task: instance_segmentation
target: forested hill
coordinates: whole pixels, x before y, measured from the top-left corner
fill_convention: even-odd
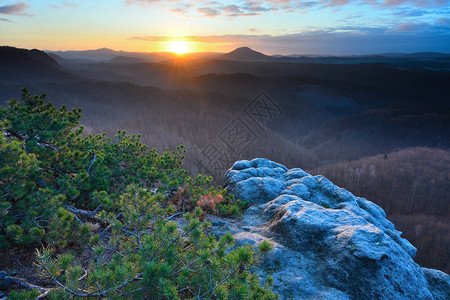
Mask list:
[[[62,82],[76,79],[75,76],[64,70],[54,59],[50,57],[44,52],[36,49],[30,50],[2,46],[0,49],[0,83],[26,83],[49,82]]]
[[[222,184],[222,176],[234,161],[256,157],[265,157],[290,167],[300,167],[313,172],[319,168],[329,168],[325,173],[342,186],[381,205],[390,215],[390,208],[399,205],[415,209],[401,216],[401,228],[418,249],[417,260],[425,266],[446,269],[445,254],[434,255],[435,261],[425,260],[433,250],[450,248],[450,236],[432,231],[434,224],[446,229],[448,222],[440,222],[443,217],[428,209],[425,217],[419,203],[426,202],[429,196],[418,190],[413,198],[417,203],[396,202],[398,195],[409,195],[409,191],[401,190],[416,181],[437,175],[427,167],[428,158],[422,159],[420,155],[408,155],[394,164],[398,157],[395,153],[418,152],[416,147],[426,147],[430,151],[420,152],[434,161],[445,161],[433,154],[448,151],[450,144],[450,72],[441,56],[420,57],[396,55],[392,57],[382,56],[375,61],[373,57],[291,59],[287,61],[280,58],[274,61],[237,61],[220,59],[216,56],[177,57],[160,55],[160,59],[143,62],[125,59],[128,53],[121,53],[121,60],[96,60],[57,58],[60,65],[41,51],[3,47],[0,57],[0,101],[4,106],[9,98],[21,99],[21,87],[28,87],[33,95],[45,93],[55,105],[83,109],[83,116],[80,120],[88,134],[106,133],[112,138],[120,129],[132,134],[140,134],[143,143],[162,152],[167,148],[174,149],[183,143],[189,154],[182,166],[194,174],[201,173],[212,175]],[[386,153],[393,165],[417,165],[407,174],[399,167],[387,172],[376,172],[372,180],[352,182],[347,171],[351,169],[357,170],[361,162],[374,161],[375,169]],[[225,138],[235,129],[246,129],[245,143],[239,149]],[[396,191],[396,197],[372,195],[381,181],[385,190]],[[257,109],[264,118],[253,118],[248,112]],[[271,101],[262,103],[258,95],[267,95]],[[257,55],[250,49],[245,49],[245,54]],[[406,184],[399,190],[397,181]]]

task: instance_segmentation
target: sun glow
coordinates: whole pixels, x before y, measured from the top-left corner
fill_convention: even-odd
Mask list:
[[[190,51],[188,45],[188,43],[183,41],[171,41],[173,42],[169,42],[169,51],[180,55],[183,54],[184,54]]]

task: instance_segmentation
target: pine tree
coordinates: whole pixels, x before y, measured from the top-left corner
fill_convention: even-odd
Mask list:
[[[4,248],[11,244],[26,244],[37,247],[37,263],[43,276],[52,280],[58,286],[50,291],[50,298],[83,298],[202,299],[272,299],[277,297],[268,289],[271,279],[266,280],[266,287],[261,287],[257,276],[251,273],[251,269],[272,246],[263,242],[257,250],[249,246],[237,248],[233,246],[233,238],[229,233],[218,239],[207,232],[210,223],[200,221],[203,212],[196,204],[206,203],[214,210],[229,214],[238,214],[245,204],[228,195],[221,187],[208,187],[211,178],[200,175],[193,178],[181,166],[185,151],[182,145],[173,151],[166,150],[161,154],[140,142],[140,137],[119,131],[113,139],[101,134],[93,136],[83,134],[83,127],[79,125],[81,109],[68,110],[63,106],[58,109],[45,100],[45,95],[32,96],[24,89],[21,101],[11,100],[5,108],[0,107],[0,185],[0,246]],[[90,245],[92,254],[88,262],[82,261],[72,249],[71,245]],[[28,297],[31,292],[13,292],[10,297]]]

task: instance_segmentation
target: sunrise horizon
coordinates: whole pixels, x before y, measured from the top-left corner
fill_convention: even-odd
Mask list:
[[[224,54],[229,53],[241,48],[248,48],[253,51],[261,53],[268,56],[283,56],[287,57],[294,56],[316,56],[320,57],[331,56],[341,57],[352,56],[371,56],[395,54],[403,54],[407,55],[409,54],[432,53],[447,55],[450,55],[450,51],[424,51],[402,52],[379,52],[357,53],[302,53],[298,52],[286,53],[269,53],[253,47],[245,45],[231,46],[231,47],[221,51],[210,51],[206,50],[194,51],[187,50],[182,52],[172,51],[169,49],[156,51],[158,50],[136,51],[128,51],[121,48],[100,47],[98,48],[84,48],[56,49],[43,49],[35,47],[20,47],[13,45],[0,45],[0,47],[9,47],[21,49],[26,49],[30,50],[35,49],[49,53],[80,52],[111,51],[127,54],[139,53],[140,54],[155,54],[162,53],[175,55],[181,58],[182,57],[194,54]]]
[[[0,44],[29,49],[33,48],[52,51],[81,51],[105,48],[130,52],[166,52],[187,53],[210,52],[226,53],[244,45],[269,55],[309,54],[314,55],[365,55],[385,53],[404,53],[431,52],[450,53],[450,19],[448,15],[450,5],[448,1],[427,0],[423,1],[414,0],[338,1],[334,0],[305,2],[268,0],[256,2],[235,0],[219,2],[197,1],[193,2],[179,1],[114,0],[110,1],[62,1],[56,4],[51,1],[18,1],[10,0],[0,7],[0,30],[2,34]],[[178,50],[174,50],[174,43],[178,43]]]

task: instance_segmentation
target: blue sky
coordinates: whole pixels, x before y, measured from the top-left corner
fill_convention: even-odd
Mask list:
[[[367,0],[363,1],[337,0],[299,1],[281,0],[259,1],[211,1],[155,0],[57,1],[35,0],[22,1],[0,0],[0,44],[26,48],[34,48],[54,50],[79,50],[106,47],[117,50],[136,51],[167,51],[172,41],[185,41],[190,51],[229,51],[240,46],[247,46],[269,54],[369,54],[373,53],[435,51],[450,53],[450,1],[442,0]]]

